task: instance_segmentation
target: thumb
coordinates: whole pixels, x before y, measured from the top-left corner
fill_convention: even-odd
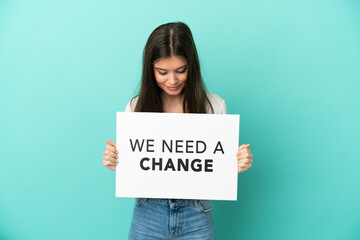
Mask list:
[[[252,145],[250,144],[243,144],[239,147],[239,151],[245,148],[248,148]]]
[[[113,146],[116,147],[116,143],[111,141],[107,139],[106,140],[106,141],[108,144]]]

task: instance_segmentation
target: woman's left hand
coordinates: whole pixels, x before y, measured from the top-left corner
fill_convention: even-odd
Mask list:
[[[250,149],[248,148],[252,145],[248,144],[244,144],[240,146],[237,153],[236,153],[238,165],[238,173],[243,172],[247,170],[252,166],[253,158],[253,154],[252,154]]]

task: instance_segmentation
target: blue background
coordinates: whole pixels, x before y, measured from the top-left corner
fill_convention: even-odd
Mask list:
[[[203,76],[209,91],[216,93],[226,100],[229,113],[241,113],[240,144],[250,143],[254,158],[253,168],[239,175],[238,202],[214,201],[214,217],[218,239],[343,239],[360,239],[360,159],[359,155],[360,79],[360,2],[353,0],[285,1],[275,0],[189,1],[84,1],[20,1],[0,0],[0,239],[126,239],[130,224],[134,199],[115,198],[115,173],[102,166],[102,155],[106,145],[106,137],[115,141],[115,112],[124,110],[126,103],[137,93],[141,72],[142,52],[149,34],[159,25],[171,21],[184,21],[191,28],[199,53]]]

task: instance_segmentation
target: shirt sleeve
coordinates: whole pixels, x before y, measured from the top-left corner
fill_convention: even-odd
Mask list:
[[[227,114],[227,109],[225,101],[223,101],[221,109],[219,113],[220,114]]]
[[[125,112],[135,112],[136,105],[138,100],[138,96],[134,98],[129,101],[125,108]]]
[[[130,104],[131,102],[130,100],[126,106],[125,111],[126,112],[132,112]]]

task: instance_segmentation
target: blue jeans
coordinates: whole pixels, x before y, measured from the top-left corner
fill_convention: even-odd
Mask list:
[[[189,240],[193,239],[200,240],[215,240],[215,235],[212,208],[212,204],[210,200],[191,200],[185,199],[178,202],[173,202],[169,199],[143,198],[136,198],[130,230],[129,237],[130,240],[140,240],[144,239],[148,240],[157,239],[170,239],[179,240],[184,239]]]

